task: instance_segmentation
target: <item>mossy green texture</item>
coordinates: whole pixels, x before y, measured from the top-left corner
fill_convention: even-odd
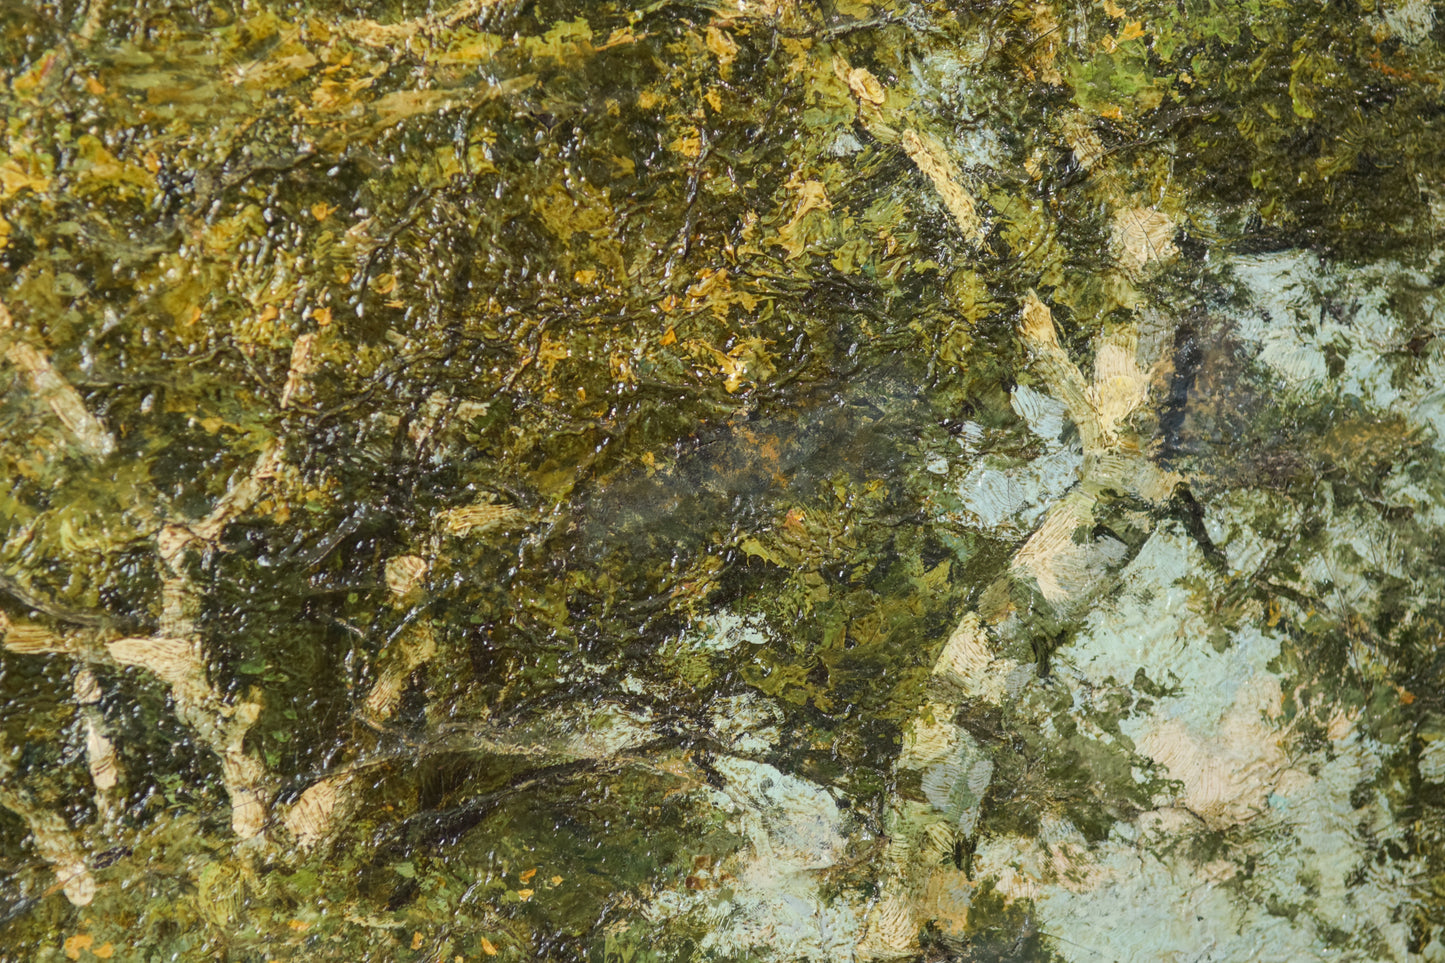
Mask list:
[[[904,953],[927,959],[1158,959],[1214,939],[1238,960],[1273,941],[1303,959],[1439,959],[1445,874],[1440,574],[1439,232],[1445,205],[1441,27],[1421,3],[682,3],[171,3],[25,2],[0,9],[0,298],[14,324],[0,333],[0,607],[12,626],[0,658],[0,802],[0,959],[642,960],[827,958],[861,943],[889,850],[939,795],[961,832],[941,861],[953,889],[915,893],[930,914]],[[1010,565],[1047,509],[1082,476],[1078,436],[1017,333],[1030,291],[1051,303],[1064,350],[1087,371],[1098,338],[1161,317],[1169,360],[1128,425],[1193,493],[1163,506],[1112,490],[1100,493],[1096,536],[1117,547],[1085,603],[1058,607]],[[946,638],[974,610],[1013,669],[998,699],[947,703],[984,767],[932,776],[895,768]],[[222,721],[257,712],[236,747],[202,734],[165,677],[106,646],[194,626],[207,711]],[[1165,737],[1233,752],[1225,720],[1278,741],[1261,777],[1223,801],[1191,781]],[[95,877],[93,900],[69,901],[19,804],[59,814]],[[939,142],[979,208],[981,236],[966,233],[905,135]],[[259,765],[267,823],[251,841],[237,839],[235,758]],[[300,800],[340,775],[353,806],[306,846]],[[115,747],[119,784],[97,790],[95,730]],[[255,475],[256,491],[212,533],[205,525]],[[70,640],[65,653],[18,641],[16,626]],[[163,548],[178,526],[199,535],[173,566]],[[1159,909],[1160,892],[1208,920],[1201,928]],[[100,695],[81,699],[84,664]]]

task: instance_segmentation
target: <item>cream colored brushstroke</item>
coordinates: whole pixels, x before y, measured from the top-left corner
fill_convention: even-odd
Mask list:
[[[421,587],[425,582],[430,567],[425,559],[415,555],[401,555],[388,559],[384,568],[385,582],[390,593],[398,599],[406,598]]]
[[[118,639],[108,643],[106,648],[118,664],[144,668],[167,685],[182,690],[186,698],[201,694],[206,691],[205,664],[200,655],[199,645],[185,639],[156,637],[133,637]]]
[[[80,842],[63,817],[43,804],[22,787],[12,787],[7,783],[13,771],[12,753],[6,744],[0,739],[0,805],[19,816],[26,825],[37,852],[52,868],[63,893],[73,906],[85,906],[92,902],[97,891],[97,884],[91,872]]]
[[[1144,403],[1148,393],[1149,377],[1138,365],[1138,332],[1133,325],[1119,328],[1105,336],[1096,348],[1093,383],[1087,388],[1087,398],[1098,415],[1102,437],[1106,443],[1115,443],[1118,439],[1117,430],[1120,423]]]
[[[1017,666],[1015,660],[996,658],[982,622],[976,612],[968,611],[963,617],[947,641],[932,670],[932,677],[937,688],[947,694],[968,699],[978,699],[993,705],[1000,705],[1006,691],[1006,682],[1009,675]]]
[[[904,737],[903,747],[897,763],[902,768],[921,769],[956,752],[959,738],[957,728],[951,720],[956,710],[954,706],[936,701],[928,701],[915,715]]]
[[[55,368],[47,356],[30,344],[13,336],[14,322],[6,306],[0,301],[0,337],[9,341],[5,351],[6,359],[18,370],[31,392],[47,406],[68,432],[75,446],[90,457],[105,458],[116,451],[116,441],[98,418],[92,414],[79,393]]]
[[[886,90],[873,74],[865,68],[858,67],[846,69],[844,76],[853,94],[863,103],[878,106],[882,105],[886,100]]]
[[[1262,674],[1241,687],[1231,707],[1224,713],[1212,735],[1201,735],[1175,719],[1166,719],[1150,727],[1137,742],[1140,752],[1154,760],[1184,786],[1177,802],[1199,816],[1213,830],[1222,830],[1247,822],[1268,810],[1268,799],[1288,763],[1283,732],[1269,721],[1280,713],[1281,701],[1277,677]]]
[[[1126,271],[1136,273],[1152,262],[1173,260],[1179,252],[1173,240],[1178,227],[1166,214],[1151,208],[1139,206],[1125,208],[1114,212],[1110,240],[1116,256]]]
[[[909,126],[905,117],[894,117],[887,107],[888,91],[868,69],[852,67],[841,56],[834,59],[835,72],[847,85],[858,103],[860,118],[874,136],[884,143],[898,143],[920,172],[928,178],[953,220],[970,244],[979,244],[985,236],[985,227],[972,194],[964,185],[961,173],[945,146],[932,135]]]
[[[352,788],[356,776],[348,771],[326,777],[309,787],[283,817],[283,824],[301,850],[311,850],[328,838],[337,826],[349,813],[356,803],[356,795]]]
[[[434,657],[437,650],[434,632],[429,622],[419,622],[404,632],[381,656],[382,668],[376,681],[368,693],[363,704],[368,717],[376,722],[383,722],[393,715],[409,678],[422,665]]]
[[[1065,405],[1080,434],[1086,452],[1100,447],[1106,442],[1098,413],[1089,398],[1089,387],[1076,365],[1071,361],[1059,342],[1052,311],[1031,290],[1025,297],[1022,309],[1020,332],[1038,370],[1043,377],[1050,394]]]
[[[914,910],[915,900],[896,879],[890,878],[885,882],[883,892],[878,901],[867,914],[863,935],[856,953],[862,959],[888,959],[912,954],[917,942],[919,926]]]
[[[293,345],[288,371],[287,379],[284,385],[279,404],[282,409],[288,408],[292,402],[300,397],[314,368],[313,352],[318,335],[314,332],[309,332],[298,337]]]
[[[77,638],[61,636],[38,624],[12,621],[5,613],[0,612],[0,643],[10,652],[25,655],[48,655],[55,654],[79,657],[85,648]]]
[[[962,185],[959,172],[943,145],[930,135],[912,130],[906,130],[901,134],[900,143],[906,153],[923,174],[929,178],[958,227],[970,242],[977,243],[983,239],[984,227],[973,197]]]
[[[245,736],[260,714],[261,703],[248,698],[229,703],[209,684],[199,641],[193,638],[118,638],[105,647],[115,662],[146,669],[169,687],[178,719],[195,731],[200,741],[215,753],[220,760],[223,781],[232,805],[232,827],[238,838],[249,839],[261,836],[266,825],[269,775],[262,760],[244,747]]]
[[[113,807],[107,795],[120,783],[121,767],[117,751],[105,728],[103,716],[98,705],[102,695],[98,681],[89,666],[82,666],[76,673],[73,683],[73,691],[84,721],[87,763],[98,796],[97,803],[102,812]]]
[[[1077,490],[1068,494],[1051,508],[1040,526],[1015,555],[1011,563],[1011,569],[1036,581],[1043,596],[1052,604],[1060,604],[1071,599],[1072,588],[1086,579],[1090,546],[1075,543],[1075,534],[1080,527],[1092,522],[1094,498],[1085,492]]]
[[[439,514],[438,519],[441,530],[447,535],[464,536],[485,533],[516,522],[526,517],[525,513],[509,505],[481,502],[473,505],[447,509]]]

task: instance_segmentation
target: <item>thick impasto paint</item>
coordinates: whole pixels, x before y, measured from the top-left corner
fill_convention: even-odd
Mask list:
[[[369,0],[15,0],[0,7],[0,961],[759,961],[1445,961],[1445,70],[1445,24],[1427,2],[927,0]]]

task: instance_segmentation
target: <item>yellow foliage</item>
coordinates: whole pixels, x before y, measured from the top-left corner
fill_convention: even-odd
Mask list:
[[[779,231],[779,241],[787,252],[787,258],[791,260],[801,255],[807,246],[810,239],[804,220],[810,213],[830,210],[832,205],[827,196],[825,185],[819,180],[808,180],[799,182],[795,180],[788,185],[797,194],[797,203],[791,218]]]
[[[680,155],[689,159],[696,159],[701,154],[701,139],[699,131],[693,128],[672,141],[669,146]]]
[[[718,59],[721,74],[725,78],[729,75],[731,66],[738,53],[738,46],[731,36],[715,25],[709,25],[706,34],[706,43],[708,48]]]
[[[38,193],[48,190],[51,180],[38,162],[34,158],[11,157],[0,163],[0,200],[6,199],[25,189],[29,189]]]
[[[1045,0],[1037,0],[1027,8],[1027,26],[1033,36],[1030,42],[1028,59],[1023,65],[1024,72],[1029,78],[1054,86],[1063,85],[1063,76],[1056,62],[1060,48],[1060,27],[1053,6]]]
[[[490,34],[463,34],[457,38],[447,50],[436,58],[438,64],[475,64],[489,61],[506,45],[501,37]]]
[[[874,105],[881,105],[886,101],[887,92],[873,74],[865,68],[851,68],[846,75],[847,83],[854,94],[860,101]]]

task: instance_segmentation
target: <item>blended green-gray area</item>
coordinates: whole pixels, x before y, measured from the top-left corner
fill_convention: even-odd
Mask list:
[[[1428,3],[710,2],[196,3],[20,0],[0,15],[0,952],[0,959],[231,960],[1445,960],[1445,410],[1439,231],[1445,230],[1445,29]]]

